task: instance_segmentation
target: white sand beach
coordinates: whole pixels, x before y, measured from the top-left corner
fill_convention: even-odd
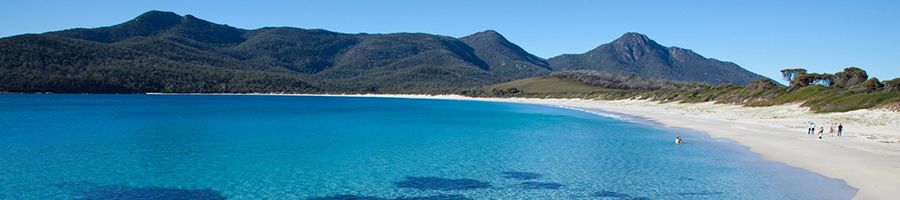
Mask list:
[[[704,132],[715,138],[725,138],[746,146],[766,159],[813,171],[828,177],[845,180],[851,186],[859,189],[855,199],[897,199],[900,191],[900,113],[883,110],[860,110],[842,113],[817,114],[795,104],[766,107],[746,107],[735,105],[704,103],[694,104],[672,103],[662,103],[638,100],[624,100],[608,101],[573,99],[486,98],[473,98],[455,95],[339,95],[344,96],[469,100],[536,104],[620,113],[645,118],[672,127],[686,128]],[[816,123],[817,127],[829,123],[844,123],[844,136],[838,137],[834,134],[825,135],[821,140],[814,136],[806,134],[808,120]]]

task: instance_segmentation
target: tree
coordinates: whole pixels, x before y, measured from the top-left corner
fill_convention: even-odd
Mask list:
[[[807,73],[802,73],[800,74],[799,74],[791,80],[790,84],[790,88],[791,90],[801,88],[807,86],[811,83],[813,82],[813,77],[814,79],[815,75],[805,74]]]
[[[840,88],[846,88],[854,86],[860,84],[868,79],[867,73],[863,70],[859,68],[855,67],[848,67],[841,72],[837,72],[834,76],[834,86]]]
[[[878,79],[873,77],[865,81],[864,82],[853,87],[853,91],[859,93],[864,93],[876,91],[882,88],[884,86],[883,85]]]
[[[799,68],[795,68],[793,69],[787,69],[781,70],[784,79],[789,82],[789,89],[795,89],[806,86],[810,83],[808,81],[804,80],[807,70],[805,69]]]
[[[881,82],[884,84],[884,91],[887,92],[900,92],[900,78],[896,78],[889,80]]]
[[[804,74],[806,73],[796,76],[791,82],[791,89],[795,89],[807,86],[812,84],[816,84],[828,87],[831,86],[834,80],[834,75],[830,74],[822,74],[816,73]]]
[[[810,84],[816,84],[824,86],[829,87],[832,85],[834,79],[834,75],[828,74],[822,74],[812,73],[814,74],[810,74],[811,78],[811,80]]]
[[[788,82],[790,82],[795,79],[798,75],[803,74],[805,74],[807,71],[805,69],[799,68],[795,68],[793,69],[785,69],[781,70],[781,72],[783,75],[783,79]]]

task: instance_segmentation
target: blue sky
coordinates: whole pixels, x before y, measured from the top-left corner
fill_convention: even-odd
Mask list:
[[[626,1],[470,1],[466,0],[450,1],[194,1],[19,1],[7,0],[0,3],[0,37],[78,27],[100,27],[124,22],[148,10],[162,10],[192,15],[215,22],[248,29],[270,26],[288,26],[304,28],[320,28],[339,32],[360,33],[422,32],[459,37],[487,29],[496,30],[531,53],[546,58],[567,53],[582,53],[618,37],[626,32],[640,32],[664,45],[691,49],[707,57],[734,62],[754,72],[780,80],[778,70],[788,67],[802,67],[814,72],[832,73],[848,66],[858,66],[883,80],[900,76],[900,1],[692,1],[648,1],[637,3]]]

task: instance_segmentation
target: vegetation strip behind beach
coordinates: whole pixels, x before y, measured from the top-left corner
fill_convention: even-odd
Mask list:
[[[869,78],[864,70],[855,67],[851,67],[834,74],[807,73],[805,69],[783,69],[784,78],[791,85],[783,86],[770,79],[759,79],[744,87],[728,84],[722,84],[715,86],[698,83],[678,82],[646,78],[625,74],[617,74],[595,71],[581,71],[559,72],[546,76],[530,78],[493,85],[484,88],[462,92],[463,95],[475,97],[520,97],[543,98],[575,98],[609,100],[632,99],[666,102],[698,103],[707,102],[734,104],[749,106],[770,106],[791,103],[799,103],[815,112],[842,112],[860,109],[881,108],[896,111],[900,110],[900,77],[882,82],[874,77]]]

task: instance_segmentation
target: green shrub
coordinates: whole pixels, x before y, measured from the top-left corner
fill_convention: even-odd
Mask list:
[[[900,92],[900,78],[893,78],[895,79],[885,81],[883,82],[884,86],[884,91],[887,92],[891,93],[892,92],[897,93],[895,92]]]

